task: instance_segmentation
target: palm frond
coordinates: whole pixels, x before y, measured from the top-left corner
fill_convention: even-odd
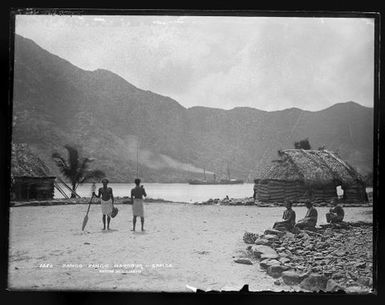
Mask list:
[[[69,145],[67,145],[63,146],[67,149],[68,153],[68,158],[69,168],[71,169],[73,177],[75,177],[77,173],[77,169],[79,168],[79,154],[77,149]]]
[[[68,165],[66,161],[58,152],[54,152],[52,155],[52,159],[53,159],[55,163],[58,167],[60,171],[65,177],[70,178],[70,171]]]
[[[87,170],[89,163],[93,162],[94,160],[95,159],[87,158],[83,158],[80,168],[85,171]]]
[[[83,158],[80,166],[77,170],[76,177],[75,176],[76,181],[82,181],[84,176],[86,175],[89,163],[90,163],[94,160],[90,158]]]
[[[85,176],[83,175],[87,172],[89,163],[90,163],[94,160],[93,159],[87,158],[83,158],[83,159],[80,166],[78,171],[79,173],[79,177]]]
[[[78,150],[74,147],[70,145],[66,145],[63,147],[65,147],[68,153],[68,165],[67,176],[73,184],[78,182],[79,178],[78,175],[79,159],[79,155]]]
[[[100,170],[94,170],[86,172],[83,178],[80,182],[81,183],[83,183],[87,181],[87,180],[94,179],[100,179],[105,177],[106,176],[104,172]]]
[[[78,150],[74,147],[70,145],[66,145],[64,146],[68,153],[68,159],[66,160],[57,152],[52,153],[52,158],[55,162],[62,174],[71,181],[71,183],[74,189],[75,190],[78,185],[92,178],[101,178],[105,177],[105,173],[100,170],[88,170],[89,164],[95,160],[92,158],[82,158],[80,161]]]
[[[57,152],[55,152],[52,154],[52,158],[58,165],[58,163],[62,164],[62,166],[68,167],[66,160]]]

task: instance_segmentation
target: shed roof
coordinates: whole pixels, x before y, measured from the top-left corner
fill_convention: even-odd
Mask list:
[[[51,177],[49,169],[39,157],[31,151],[27,144],[12,144],[11,163],[11,177]]]
[[[312,150],[290,149],[280,151],[280,159],[274,161],[272,165],[268,167],[266,171],[262,173],[260,178],[265,179],[272,179],[288,181],[302,181],[307,184],[316,184],[320,185],[331,184],[351,184],[364,181],[358,172],[345,161],[340,158],[336,153],[326,150]]]

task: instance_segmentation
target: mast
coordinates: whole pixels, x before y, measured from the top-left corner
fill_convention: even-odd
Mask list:
[[[204,170],[204,179],[206,182],[206,180],[205,167]]]
[[[229,165],[227,162],[227,170],[228,178],[230,181],[230,172]]]
[[[139,138],[138,136],[137,145],[137,156],[136,164],[137,166],[136,171],[136,175],[137,179],[139,177],[138,166],[139,149]]]

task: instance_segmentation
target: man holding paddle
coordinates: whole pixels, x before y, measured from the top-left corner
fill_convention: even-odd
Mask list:
[[[103,187],[99,189],[98,194],[97,196],[94,192],[93,195],[98,198],[102,197],[101,198],[101,206],[103,217],[102,215],[103,226],[103,230],[106,230],[106,215],[107,217],[107,230],[111,229],[109,228],[111,217],[112,212],[114,207],[114,199],[112,189],[111,187],[107,187],[109,180],[105,178],[103,180],[102,178]]]

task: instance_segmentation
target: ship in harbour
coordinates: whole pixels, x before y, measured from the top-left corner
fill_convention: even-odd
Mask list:
[[[193,179],[188,181],[189,184],[194,185],[224,185],[239,184],[243,184],[244,182],[243,180],[239,179],[234,179],[230,178],[230,171],[228,166],[227,169],[227,179],[221,179],[217,180],[215,174],[213,174],[213,179],[211,180],[207,180],[206,175],[205,168],[204,171],[204,179]]]

